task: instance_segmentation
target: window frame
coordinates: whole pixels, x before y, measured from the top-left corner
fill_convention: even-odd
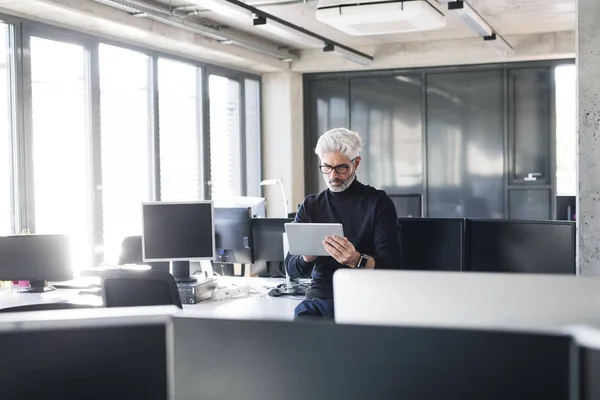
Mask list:
[[[35,207],[33,183],[33,153],[32,144],[33,134],[30,41],[32,36],[82,46],[86,53],[86,73],[87,81],[89,124],[87,141],[91,168],[88,172],[91,184],[88,189],[92,203],[92,236],[94,251],[92,265],[100,265],[104,255],[104,236],[102,220],[103,209],[102,198],[102,157],[100,119],[100,95],[99,44],[105,44],[139,52],[149,56],[150,84],[151,92],[149,97],[150,113],[149,117],[150,137],[149,161],[151,196],[152,200],[160,201],[160,134],[159,117],[158,58],[182,62],[196,67],[199,74],[199,102],[198,125],[201,138],[200,159],[203,199],[210,199],[209,181],[210,177],[209,147],[210,135],[208,78],[210,74],[225,76],[238,80],[240,84],[240,111],[242,175],[243,194],[247,194],[246,149],[246,117],[245,80],[249,79],[258,82],[259,100],[258,126],[262,127],[261,114],[262,106],[261,102],[262,78],[257,74],[210,64],[201,61],[100,36],[7,15],[0,13],[0,19],[5,23],[11,25],[13,50],[13,105],[14,123],[12,149],[14,156],[13,192],[15,233],[27,230],[35,232]],[[256,145],[259,149],[263,131],[259,131]],[[261,153],[258,151],[258,164],[262,165]]]

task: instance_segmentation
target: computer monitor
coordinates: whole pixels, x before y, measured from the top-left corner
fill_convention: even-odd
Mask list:
[[[283,235],[285,231],[285,223],[293,222],[293,218],[254,218],[252,221],[252,226],[254,245],[255,264],[253,266],[253,271],[263,276],[285,276],[285,271],[283,267],[284,258]]]
[[[470,220],[467,225],[468,251],[467,270],[483,272],[543,273],[550,274],[568,274],[572,275],[576,273],[575,252],[575,222],[563,221],[523,221],[501,220]]]
[[[254,262],[254,257],[252,243],[252,226],[251,209],[247,207],[215,207],[215,220],[214,224],[215,228],[215,245],[216,251],[215,262],[226,264],[250,264]]]
[[[464,218],[399,218],[398,222],[401,227],[401,239],[402,253],[401,268],[412,270],[443,271],[460,271],[464,269],[465,228],[466,222]]]
[[[572,221],[576,220],[576,196],[556,196],[556,220],[563,220]]]
[[[133,308],[106,308],[5,314],[0,317],[0,340],[2,351],[2,361],[0,365],[0,382],[3,399],[49,399],[58,398],[62,400],[103,399],[119,400],[134,399],[163,400],[169,398],[169,343],[169,313],[166,307],[137,307]],[[171,306],[169,310],[178,308]]]
[[[251,212],[253,218],[266,218],[266,199],[263,197],[256,197],[242,196],[240,197],[234,197],[232,200],[233,205],[240,207],[250,207],[252,211]]]
[[[52,286],[47,286],[46,281],[61,281],[73,279],[73,270],[70,255],[69,240],[66,235],[58,234],[30,234],[26,235],[0,236],[0,280],[29,280],[31,287],[22,291],[36,293],[52,290]]]
[[[254,252],[256,261],[275,261],[284,262],[283,241],[282,235],[285,231],[285,223],[292,223],[294,220],[290,218],[256,218],[252,220],[252,229],[254,241]]]
[[[389,196],[392,200],[395,206],[397,213],[398,217],[422,217],[422,196],[419,194],[390,194]]]
[[[356,271],[351,269],[341,269],[335,272],[333,279],[333,288],[335,307],[335,319],[336,323],[483,329],[516,329],[562,331],[566,325],[588,323],[600,323],[600,278],[560,275],[480,273],[383,270]]]
[[[214,212],[212,201],[198,201],[194,202],[150,202],[142,204],[143,225],[142,230],[142,244],[143,258],[144,262],[161,261],[171,261],[173,275],[178,283],[193,282],[194,278],[190,277],[189,268],[189,260],[211,260],[215,258],[215,245]]]
[[[577,366],[580,374],[579,380],[580,388],[579,399],[584,400],[593,400],[600,399],[600,381],[597,376],[600,376],[600,330],[598,326],[586,325],[580,325],[568,329],[569,333],[573,334],[575,338],[577,348],[576,353],[579,362]]]
[[[568,335],[501,331],[346,325],[322,321],[265,321],[202,319],[181,314],[173,318],[174,395],[176,399],[239,399],[252,400],[275,399],[298,400],[317,398],[330,400],[347,399],[438,399],[453,400],[476,399],[530,399],[561,400],[568,399],[577,386],[572,371],[573,338]],[[276,378],[264,383],[265,377],[270,371]],[[197,343],[211,343],[208,347]],[[353,294],[360,298],[360,291]]]

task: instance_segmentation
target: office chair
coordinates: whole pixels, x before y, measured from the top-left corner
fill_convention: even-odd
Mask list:
[[[119,265],[130,264],[145,264],[150,266],[154,270],[169,272],[169,262],[143,262],[142,245],[142,236],[131,236],[129,237],[125,237],[121,245],[121,251],[118,263]]]
[[[105,271],[101,278],[102,298],[105,307],[124,307],[141,306],[164,305],[174,305],[181,309],[182,305],[177,286],[174,277],[169,273],[164,271],[148,270],[138,270],[117,269]]]

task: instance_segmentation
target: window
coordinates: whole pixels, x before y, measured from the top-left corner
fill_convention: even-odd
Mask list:
[[[257,80],[245,79],[245,130],[246,152],[246,166],[245,166],[247,190],[245,195],[252,196],[260,196],[261,192],[260,182],[261,178],[261,165],[260,161],[261,147],[261,141],[260,136],[261,132],[260,115],[260,85]]]
[[[229,199],[242,194],[242,171],[240,117],[240,83],[236,80],[214,75],[210,75],[209,80],[210,127],[211,198],[216,201]]]
[[[35,231],[39,233],[62,233],[69,234],[71,239],[73,265],[75,269],[92,266],[92,221],[90,183],[90,162],[88,142],[89,117],[88,112],[89,96],[87,75],[87,55],[85,49],[81,46],[34,37],[30,37],[32,107],[33,179]]]
[[[175,201],[198,200],[203,198],[201,146],[201,102],[199,97],[200,87],[200,69],[195,66],[160,58],[158,63],[159,116],[160,146],[161,201]]]
[[[107,45],[99,44],[99,61],[101,100],[101,142],[103,222],[104,244],[104,261],[108,263],[117,263],[121,244],[126,236],[141,235],[141,202],[151,200],[150,123],[150,105],[149,96],[150,90],[149,57],[141,53]]]
[[[556,108],[556,191],[557,195],[566,196],[575,196],[577,189],[577,127],[576,94],[577,90],[576,85],[576,65],[562,65],[555,68]]]
[[[13,164],[12,149],[13,117],[12,80],[13,73],[11,35],[11,26],[0,23],[0,235],[4,235],[14,233],[15,229],[14,223],[13,194]]]

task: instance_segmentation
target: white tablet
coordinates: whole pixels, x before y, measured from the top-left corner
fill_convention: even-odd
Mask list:
[[[285,223],[285,227],[290,253],[292,255],[317,256],[330,256],[326,250],[322,242],[328,236],[333,236],[344,237],[343,228],[342,224],[338,223]]]

